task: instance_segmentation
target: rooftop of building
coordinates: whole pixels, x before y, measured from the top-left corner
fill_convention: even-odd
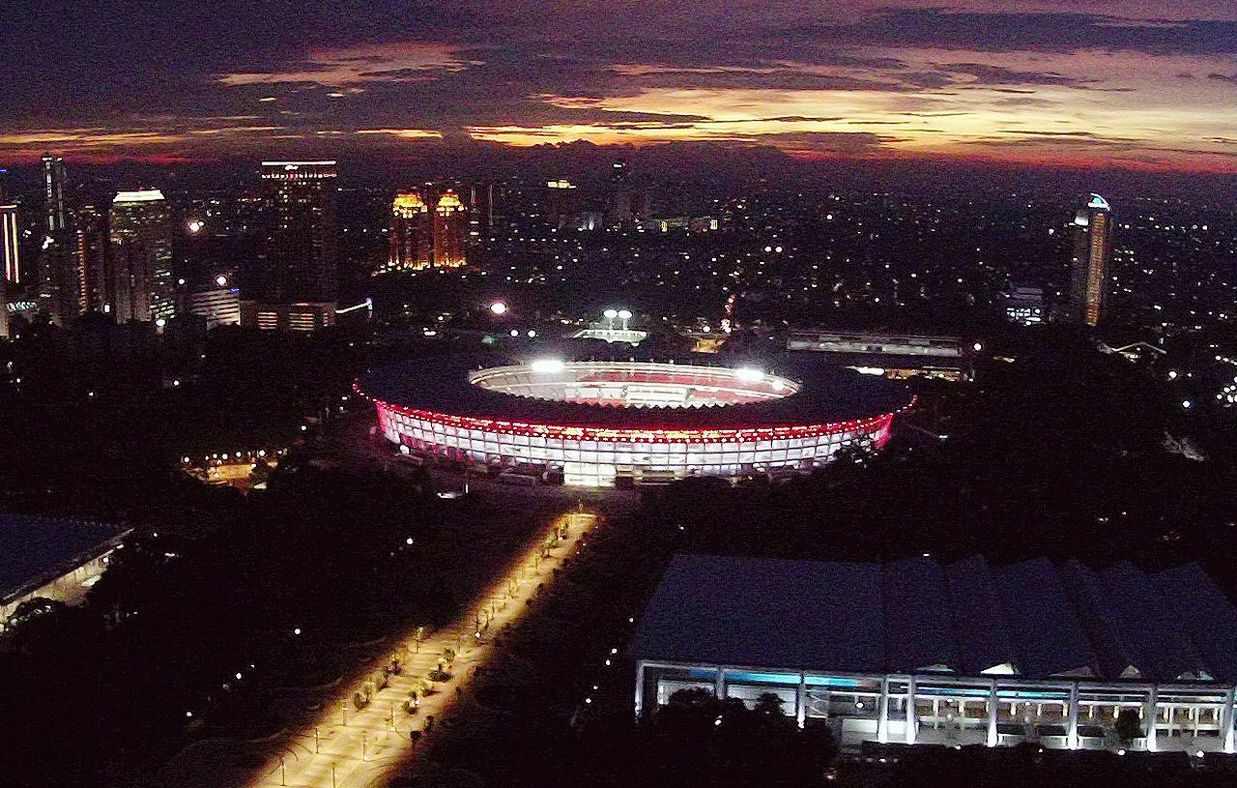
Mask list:
[[[609,405],[536,399],[483,388],[468,382],[471,370],[534,362],[544,355],[532,350],[520,357],[459,355],[417,360],[375,370],[358,381],[358,388],[372,399],[412,409],[472,418],[524,423],[623,429],[743,429],[761,427],[818,425],[873,418],[910,406],[912,397],[908,389],[900,383],[785,355],[763,360],[762,371],[792,379],[799,387],[793,395],[764,401],[696,408],[642,407],[616,407]],[[675,364],[744,367],[752,363],[732,359],[725,365],[715,356],[675,358]],[[628,351],[611,351],[614,361],[650,360]],[[589,358],[599,360],[612,357],[603,349],[593,351]]]
[[[1197,563],[1149,574],[1125,561],[1097,571],[1074,560],[1059,565],[1043,558],[994,567],[978,555],[948,564],[922,558],[879,564],[682,555],[674,558],[640,621],[628,650],[634,658],[701,664],[850,673],[939,673],[968,676],[1008,674],[1041,679],[1060,677],[1164,682],[1202,680],[1237,682],[1237,609]]]
[[[0,512],[0,602],[14,598],[40,587],[114,546],[128,531],[117,525],[89,521],[51,518]]]

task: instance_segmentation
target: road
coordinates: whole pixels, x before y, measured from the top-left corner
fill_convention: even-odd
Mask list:
[[[318,720],[283,743],[283,749],[272,757],[250,785],[325,788],[357,788],[380,784],[393,767],[406,761],[413,747],[409,730],[423,730],[430,715],[440,722],[453,707],[461,691],[466,690],[474,671],[492,658],[495,648],[490,637],[508,625],[518,624],[539,584],[552,583],[553,569],[574,552],[581,537],[597,523],[597,516],[591,513],[565,512],[548,525],[540,537],[473,601],[454,624],[425,635],[418,645],[415,632],[406,632],[394,641],[405,646],[404,670],[363,709],[356,710],[351,699],[365,678],[338,690],[325,704]],[[437,692],[423,699],[417,715],[407,715],[402,705],[418,681],[436,668],[439,659],[447,647],[458,650],[450,682],[436,684]],[[564,528],[567,532],[547,559],[541,558],[543,540]],[[477,638],[477,618],[484,620],[486,610],[492,616],[488,628]]]

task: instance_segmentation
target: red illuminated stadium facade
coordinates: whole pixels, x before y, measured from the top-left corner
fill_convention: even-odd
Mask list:
[[[782,376],[750,366],[717,366],[697,362],[532,360],[474,369],[463,359],[451,358],[387,368],[358,381],[357,390],[375,403],[380,431],[405,454],[483,468],[511,479],[559,481],[572,485],[602,487],[655,483],[693,476],[737,477],[754,474],[806,472],[827,462],[837,450],[847,445],[877,448],[887,439],[894,414],[912,404],[911,395],[899,384],[838,371]]]

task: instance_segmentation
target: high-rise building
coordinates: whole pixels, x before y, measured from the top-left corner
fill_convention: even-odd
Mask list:
[[[37,261],[37,292],[40,311],[45,311],[56,325],[66,326],[79,312],[79,278],[72,249],[73,243],[68,224],[68,215],[64,197],[65,168],[63,159],[49,153],[42,156],[44,195],[44,233]]]
[[[154,188],[134,191],[120,191],[112,202],[109,232],[112,275],[109,301],[110,311],[118,322],[146,321],[172,317],[175,313],[175,296],[172,266],[172,225],[169,209],[162,193]]]
[[[7,170],[0,168],[0,338],[9,337],[9,320],[7,291],[10,272],[18,278],[14,281],[20,281],[18,221],[17,206],[8,199]]]
[[[110,240],[107,211],[94,204],[83,204],[75,213],[75,241],[74,252],[78,276],[79,310],[84,313],[110,311],[108,275],[111,271],[110,258]]]
[[[1070,321],[1093,327],[1097,326],[1103,318],[1110,288],[1111,245],[1112,225],[1110,205],[1099,194],[1091,194],[1088,203],[1077,212],[1074,221],[1074,247],[1071,270],[1069,314]]]
[[[421,270],[429,268],[458,268],[466,265],[466,242],[471,227],[468,210],[453,190],[446,189],[436,195],[428,190],[399,192],[393,202],[390,235],[391,248],[388,262],[379,272],[401,270]]]
[[[47,153],[42,156],[45,216],[45,230],[50,235],[67,229],[67,217],[64,194],[65,167],[63,158]]]
[[[0,168],[0,262],[3,277],[12,284],[22,284],[22,275],[20,257],[19,213],[16,203],[9,191],[7,180],[7,170]]]
[[[465,243],[468,236],[469,222],[467,210],[454,191],[448,189],[440,194],[434,206],[433,217],[433,267],[438,268],[457,268],[466,265]]]
[[[307,330],[334,324],[338,278],[338,252],[336,192],[337,169],[335,161],[269,161],[262,163],[263,200],[258,254],[242,287],[241,323],[250,327]]]
[[[491,181],[486,183],[473,185],[470,189],[470,235],[476,238],[486,238],[491,234],[493,225],[494,199],[494,185]]]
[[[396,195],[393,201],[390,234],[390,251],[389,260],[385,270],[418,270],[430,267],[432,263],[433,241],[433,226],[429,207],[420,193],[416,191],[405,191]]]

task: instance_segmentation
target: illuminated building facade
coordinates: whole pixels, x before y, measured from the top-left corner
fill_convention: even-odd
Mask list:
[[[0,262],[4,278],[11,284],[22,284],[22,275],[20,257],[19,213],[18,208],[8,191],[7,171],[0,167]]]
[[[408,191],[397,194],[393,201],[390,234],[390,256],[385,271],[402,270],[420,270],[432,266],[433,240],[433,223],[430,217],[430,209],[420,192]]]
[[[66,326],[79,312],[81,297],[79,290],[80,281],[72,248],[73,240],[69,233],[68,216],[64,195],[65,165],[61,157],[46,153],[42,158],[44,197],[44,234],[39,252],[37,265],[38,299],[41,310],[46,311],[56,325]]]
[[[335,161],[269,161],[262,164],[263,193],[259,252],[242,285],[241,323],[249,327],[276,329],[309,330],[333,324],[337,293],[338,267],[337,170]]]
[[[407,191],[397,194],[393,201],[390,234],[390,253],[387,265],[383,266],[378,273],[403,270],[448,269],[466,266],[466,243],[471,227],[468,211],[454,191],[447,189],[437,194],[428,191]]]
[[[430,461],[459,463],[507,478],[557,481],[571,485],[602,487],[657,484],[691,476],[785,475],[809,471],[825,463],[843,446],[879,447],[887,439],[894,414],[912,404],[911,395],[901,385],[848,372],[823,373],[815,369],[803,378],[782,377],[755,369],[644,361],[575,361],[535,360],[473,370],[461,359],[437,359],[377,371],[359,382],[356,389],[375,403],[380,431],[403,452]]]
[[[107,212],[92,204],[80,206],[76,212],[74,253],[78,275],[79,311],[84,312],[111,312],[109,293],[113,290],[107,278],[112,274],[110,245],[109,218]]]
[[[111,269],[109,311],[118,322],[147,321],[172,317],[175,313],[175,297],[172,264],[172,222],[167,204],[162,193],[155,189],[118,192],[112,203],[109,227]]]
[[[457,268],[466,265],[465,243],[468,237],[469,227],[468,212],[456,193],[448,189],[439,195],[433,210],[433,266],[437,268]]]
[[[945,565],[924,557],[880,565],[680,555],[673,560],[640,621],[628,649],[636,669],[635,714],[650,712],[681,689],[700,689],[752,705],[763,694],[774,694],[802,726],[811,721],[831,724],[844,751],[855,751],[865,742],[946,746],[1035,744],[1049,748],[1233,753],[1235,684],[1237,680],[1237,610],[1197,563],[1149,574],[1124,561],[1099,571],[1072,560],[1059,565],[1042,558],[995,568],[978,555]]]
[[[1077,212],[1073,223],[1074,241],[1070,285],[1070,321],[1093,327],[1097,327],[1103,318],[1110,290],[1112,218],[1109,203],[1100,195],[1092,194],[1086,206]]]
[[[9,283],[18,284],[21,277],[20,267],[19,222],[17,205],[10,201],[7,188],[7,170],[0,168],[0,338],[9,337],[9,313],[7,305],[7,292]]]

